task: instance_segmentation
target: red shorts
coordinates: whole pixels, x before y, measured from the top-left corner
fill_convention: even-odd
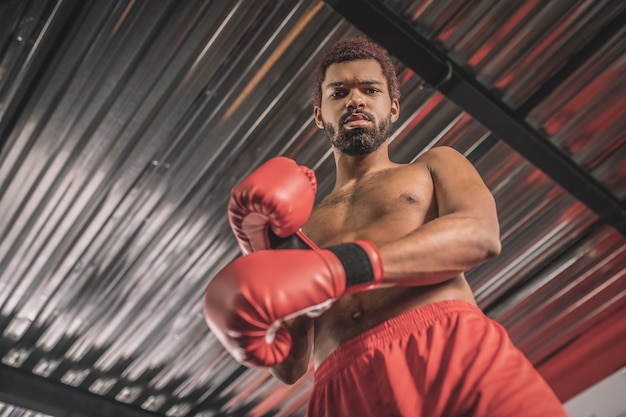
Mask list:
[[[568,417],[557,397],[527,359],[512,343],[504,328],[483,314],[479,308],[461,301],[445,301],[418,308],[393,318],[342,344],[323,361],[315,372],[314,384],[307,412],[308,417],[397,417],[458,417],[462,416],[481,417]]]

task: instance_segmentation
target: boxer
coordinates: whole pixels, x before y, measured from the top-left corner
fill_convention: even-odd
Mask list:
[[[400,112],[398,83],[391,59],[380,47],[362,37],[340,40],[324,54],[314,74],[314,121],[330,140],[337,169],[334,189],[314,208],[310,208],[317,189],[313,172],[283,157],[268,161],[232,190],[228,218],[244,254],[221,270],[206,287],[204,310],[209,327],[231,355],[244,366],[265,367],[285,383],[294,383],[306,373],[312,355],[315,369],[314,383],[308,408],[308,416],[508,416],[566,416],[565,411],[554,393],[510,339],[503,327],[481,313],[463,273],[499,254],[501,248],[495,199],[469,161],[450,147],[431,148],[410,164],[396,164],[389,159],[389,135]]]

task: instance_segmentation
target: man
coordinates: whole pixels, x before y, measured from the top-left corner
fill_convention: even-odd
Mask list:
[[[381,48],[361,37],[338,41],[322,58],[314,76],[314,122],[330,139],[336,164],[336,186],[309,215],[308,206],[316,190],[313,173],[282,159],[268,162],[232,191],[229,212],[231,224],[246,256],[239,258],[218,274],[206,290],[205,313],[210,327],[234,357],[248,366],[271,366],[271,373],[286,383],[293,383],[306,373],[312,353],[315,373],[308,416],[566,416],[560,402],[525,357],[512,344],[504,329],[480,312],[463,272],[492,258],[500,252],[499,227],[494,199],[471,164],[452,148],[440,147],[427,151],[412,164],[400,165],[388,160],[388,142],[391,126],[399,117],[399,90],[392,62]],[[295,188],[306,197],[298,201]],[[295,219],[294,211],[305,217]]]

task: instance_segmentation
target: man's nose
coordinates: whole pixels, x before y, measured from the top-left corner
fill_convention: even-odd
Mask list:
[[[360,108],[363,108],[365,105],[364,98],[361,92],[357,89],[352,89],[348,95],[346,103],[348,110],[352,110]]]

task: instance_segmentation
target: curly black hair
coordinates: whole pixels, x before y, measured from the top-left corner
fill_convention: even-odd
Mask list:
[[[332,64],[347,61],[366,59],[374,59],[381,65],[382,71],[387,81],[389,92],[391,99],[399,99],[400,95],[399,87],[395,68],[387,52],[378,45],[364,37],[353,37],[342,39],[338,41],[327,50],[321,58],[316,67],[313,74],[313,106],[321,107],[321,101],[322,91],[321,86],[324,79],[327,68]]]

